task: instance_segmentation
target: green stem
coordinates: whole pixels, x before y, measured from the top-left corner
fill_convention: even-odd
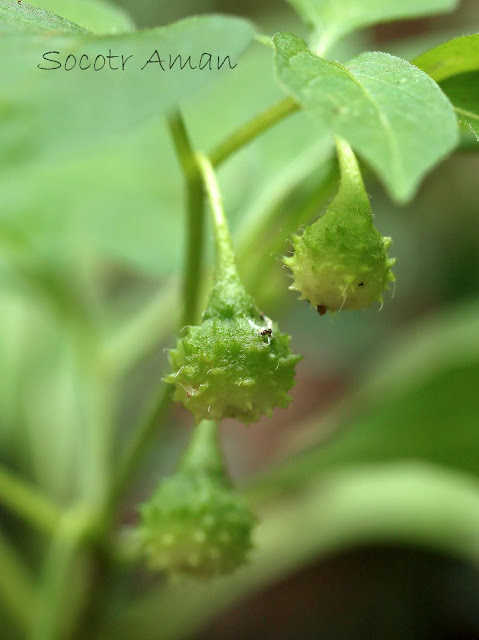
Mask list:
[[[46,559],[44,571],[31,631],[30,640],[55,640],[65,637],[73,628],[76,610],[72,605],[72,592],[75,597],[76,589],[67,584],[71,576],[72,565],[86,539],[90,526],[90,522],[85,513],[80,510],[73,510],[64,515],[59,526],[58,530],[51,543]]]
[[[180,112],[175,112],[169,119],[169,127],[179,161],[181,165],[186,182],[187,202],[187,238],[184,286],[184,296],[185,306],[182,321],[182,326],[194,324],[197,320],[200,296],[198,294],[200,289],[204,243],[203,239],[204,233],[204,202],[200,178],[192,145],[182,116]]]
[[[229,229],[217,180],[213,166],[209,158],[203,154],[197,154],[197,161],[202,176],[205,189],[210,205],[213,221],[216,250],[216,266],[217,270],[216,277],[216,281],[222,281],[237,274],[236,262]]]
[[[217,167],[225,162],[228,158],[248,144],[261,134],[290,115],[298,111],[300,108],[296,101],[291,97],[287,97],[261,113],[238,129],[230,136],[211,151],[209,155],[213,166]]]
[[[198,470],[221,476],[225,475],[225,470],[223,460],[218,441],[218,423],[208,420],[203,420],[198,424],[193,433],[186,452],[180,464],[180,469],[185,472],[190,471],[194,472]]]
[[[0,501],[18,516],[41,531],[50,535],[56,531],[61,515],[61,513],[57,506],[52,502],[40,491],[14,475],[4,467],[0,467]]]
[[[15,548],[11,546],[8,540],[0,533],[0,596],[11,616],[21,630],[24,631],[29,627],[31,620],[31,613],[33,608],[35,597],[33,586],[33,580]]]
[[[135,471],[145,452],[150,445],[152,440],[158,435],[160,422],[165,416],[170,406],[171,390],[169,385],[162,384],[142,416],[137,427],[133,431],[133,437],[119,466],[119,471],[113,484],[107,501],[108,505],[107,510],[107,514],[108,524],[118,501]]]
[[[196,324],[200,297],[203,254],[204,202],[201,179],[195,154],[182,115],[176,111],[168,120],[169,127],[186,183],[188,217],[186,258],[184,270],[184,286],[185,306],[180,327],[191,324]],[[106,501],[105,520],[106,525],[110,526],[116,505],[153,438],[158,435],[160,422],[169,409],[171,392],[169,386],[163,384],[154,396],[133,432],[133,437],[127,448],[117,476],[111,487]]]

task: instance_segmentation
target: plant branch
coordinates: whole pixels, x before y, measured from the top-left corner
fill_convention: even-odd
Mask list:
[[[182,115],[178,111],[169,117],[169,127],[179,161],[181,165],[186,183],[187,203],[187,241],[184,274],[184,294],[185,306],[182,321],[182,326],[193,324],[197,321],[204,245],[203,239],[204,235],[204,202],[200,178],[193,149]]]
[[[20,629],[24,631],[29,627],[31,620],[31,613],[34,603],[34,596],[33,579],[16,550],[0,532],[0,595],[5,606]]]
[[[61,516],[61,512],[55,504],[49,500],[47,496],[40,491],[12,473],[4,467],[0,465],[0,501],[18,516],[36,528],[50,535],[55,532]]]
[[[74,508],[62,517],[58,530],[51,543],[46,558],[42,582],[38,596],[36,608],[33,619],[30,640],[58,640],[74,629],[76,618],[78,614],[76,607],[72,607],[71,594],[77,591],[67,584],[72,575],[71,568],[90,531],[91,525],[90,519],[81,508]]]
[[[194,150],[181,113],[177,111],[169,117],[168,124],[178,158],[185,178],[187,197],[187,241],[184,271],[184,295],[185,305],[181,321],[180,328],[186,325],[194,324],[197,320],[200,297],[202,265],[203,260],[204,202],[201,179]],[[167,385],[161,385],[133,431],[133,437],[120,464],[119,471],[111,487],[106,501],[105,520],[106,525],[110,526],[116,505],[149,444],[159,430],[159,424],[169,409],[171,392]]]
[[[109,521],[116,504],[131,478],[148,446],[159,431],[160,420],[164,419],[170,405],[171,391],[170,386],[162,383],[159,390],[154,395],[152,400],[141,417],[138,426],[134,429],[132,439],[123,458],[120,462],[118,474],[109,494],[108,499],[107,517]]]
[[[298,104],[291,96],[283,99],[258,115],[235,131],[226,139],[213,149],[209,155],[213,167],[217,167],[225,162],[228,158],[248,144],[261,134],[300,109]]]

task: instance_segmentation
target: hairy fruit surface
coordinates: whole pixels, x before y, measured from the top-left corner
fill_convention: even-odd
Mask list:
[[[251,532],[256,520],[242,496],[234,490],[224,467],[217,440],[217,425],[211,421],[203,421],[196,428],[184,459],[179,468],[173,475],[163,480],[150,500],[140,508],[141,517],[140,538],[149,568],[156,571],[164,571],[171,574],[183,574],[201,577],[210,577],[232,572],[245,563],[251,547]]]
[[[214,289],[200,326],[189,326],[185,328],[177,341],[176,349],[170,350],[170,361],[173,372],[164,379],[175,386],[174,399],[181,401],[186,408],[192,412],[197,422],[203,419],[221,420],[225,418],[233,418],[248,424],[258,421],[263,415],[270,415],[274,407],[286,408],[291,400],[288,392],[294,384],[295,365],[301,358],[292,354],[289,347],[290,336],[280,332],[277,325],[258,311],[253,302],[237,279],[233,278],[228,282],[223,282]]]
[[[284,259],[285,264],[293,271],[294,283],[290,288],[300,292],[302,299],[306,299],[322,314],[329,310],[333,312],[345,309],[361,309],[369,306],[376,301],[382,302],[382,297],[390,282],[395,280],[391,268],[396,259],[389,259],[387,253],[392,239],[380,235],[374,225],[373,216],[356,159],[350,147],[341,141],[337,141],[341,178],[341,183],[338,193],[322,216],[312,225],[306,228],[302,234],[293,236],[294,255]]]

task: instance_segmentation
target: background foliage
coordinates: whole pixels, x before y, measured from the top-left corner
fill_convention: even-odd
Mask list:
[[[233,422],[223,426],[223,443],[233,474],[261,517],[251,566],[232,577],[208,584],[171,584],[148,575],[122,555],[112,575],[81,552],[70,567],[69,589],[59,589],[52,575],[66,553],[0,505],[0,615],[3,637],[16,640],[34,620],[32,638],[50,640],[48,611],[61,609],[60,638],[75,611],[84,611],[83,637],[116,638],[246,637],[409,638],[479,638],[477,558],[479,546],[479,228],[476,141],[464,127],[462,147],[427,176],[413,201],[405,206],[392,203],[371,173],[366,178],[378,229],[393,238],[397,289],[382,308],[321,318],[295,299],[278,259],[288,251],[287,234],[316,217],[330,191],[335,168],[328,129],[300,112],[263,135],[221,169],[220,177],[242,277],[262,308],[292,334],[294,352],[307,354],[299,367],[293,407],[247,430]],[[45,49],[42,41],[17,36],[6,18],[9,39],[0,36],[1,71],[0,136],[0,463],[49,496],[58,509],[94,509],[104,501],[109,479],[144,405],[158,386],[181,308],[180,272],[185,252],[182,181],[163,115],[179,100],[196,146],[209,150],[239,124],[284,95],[273,74],[273,50],[253,41],[250,24],[222,16],[204,24],[212,47],[234,56],[246,49],[236,70],[211,83],[192,73],[166,75],[152,91],[152,76],[52,76],[40,84],[34,63]],[[287,3],[180,0],[174,3],[118,2],[115,7],[91,0],[42,1],[36,4],[100,35],[92,43],[82,34],[56,36],[56,45],[66,51],[78,37],[84,50],[106,47],[146,51],[183,39],[193,54],[199,48],[195,19],[173,32],[157,27],[190,15],[216,11],[252,16],[260,32],[290,31],[306,36],[307,30]],[[455,41],[421,55],[448,39],[477,31],[479,10],[472,0],[451,15],[365,29],[335,44],[331,55],[342,64],[366,50],[378,50],[410,59],[435,78],[460,111],[461,120],[477,131],[479,59],[471,46],[461,63],[464,43]],[[170,414],[120,507],[121,525],[136,522],[136,506],[175,465],[191,430],[190,418],[179,408]],[[378,23],[377,11],[385,4],[370,2],[370,13],[347,24],[340,12],[352,2],[338,2],[329,17],[331,35]],[[395,197],[404,200],[407,189],[387,181],[387,157],[373,160],[364,153]],[[91,608],[83,599],[82,585],[92,579],[102,587]],[[426,145],[446,144],[447,132],[425,129]],[[403,159],[406,170],[420,174],[413,151]],[[41,514],[45,528],[58,527],[57,512]],[[399,18],[396,7],[431,3],[394,3],[389,18]],[[451,9],[455,3],[437,0],[435,12]],[[281,621],[278,602],[296,618]],[[306,1],[294,3],[315,23]],[[151,29],[138,37],[130,32],[134,25]],[[437,67],[446,54],[452,64]]]

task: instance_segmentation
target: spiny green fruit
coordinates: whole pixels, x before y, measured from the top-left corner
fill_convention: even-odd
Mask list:
[[[374,225],[372,212],[356,158],[351,148],[344,141],[336,139],[341,178],[339,191],[323,215],[312,225],[306,228],[302,234],[293,236],[294,255],[283,259],[293,272],[294,283],[290,288],[300,292],[300,297],[316,307],[321,315],[329,311],[349,310],[366,308],[376,301],[382,302],[382,295],[389,283],[395,280],[391,268],[396,259],[389,259],[387,253],[392,239],[380,235]]]
[[[150,569],[169,573],[208,577],[230,573],[245,563],[251,547],[251,531],[256,520],[241,496],[234,491],[226,474],[216,440],[216,424],[210,421],[204,421],[198,425],[186,455],[177,472],[162,482],[148,503],[141,507],[140,539]]]
[[[177,342],[176,349],[171,350],[169,355],[172,372],[164,379],[175,386],[174,399],[182,402],[185,407],[192,412],[197,422],[203,419],[209,419],[217,421],[230,417],[248,424],[258,421],[263,415],[271,415],[273,407],[287,407],[292,398],[287,394],[294,384],[295,365],[301,358],[291,353],[289,346],[290,337],[280,332],[278,326],[258,310],[252,298],[244,289],[239,279],[233,257],[228,253],[219,260],[216,281],[200,326],[185,326]]]

